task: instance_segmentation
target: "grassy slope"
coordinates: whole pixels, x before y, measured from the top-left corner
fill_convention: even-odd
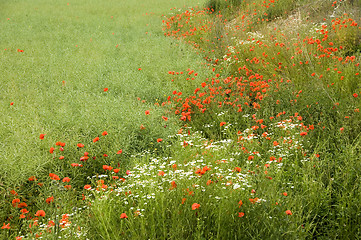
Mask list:
[[[191,66],[196,66],[199,58],[182,47],[174,48],[175,42],[164,37],[159,25],[161,21],[160,17],[164,10],[175,6],[180,7],[185,3],[178,1],[101,1],[73,1],[65,1],[22,1],[2,2],[0,10],[2,35],[0,43],[0,66],[2,70],[0,96],[0,155],[1,182],[21,182],[30,175],[36,174],[49,159],[44,156],[50,147],[57,141],[62,141],[73,145],[83,141],[89,141],[105,130],[114,135],[120,136],[113,142],[113,147],[127,149],[133,144],[133,151],[138,150],[134,143],[133,135],[145,121],[144,110],[153,108],[153,103],[159,99],[164,100],[174,88],[167,73],[170,70],[184,71]],[[153,133],[153,137],[166,137],[166,130],[155,126],[149,126]],[[136,97],[144,98],[148,103],[141,105]],[[40,133],[46,134],[45,140],[41,142],[39,138]],[[146,147],[148,143],[141,143],[140,149]],[[186,4],[197,4],[196,0]],[[108,92],[103,92],[103,88],[109,88]],[[25,52],[17,52],[18,48]],[[12,107],[9,102],[15,102]]]

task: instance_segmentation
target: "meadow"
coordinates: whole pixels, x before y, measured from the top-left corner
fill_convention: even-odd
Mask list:
[[[188,1],[165,0],[138,1],[84,0],[73,1],[15,0],[0,3],[0,68],[2,72],[0,87],[0,239],[276,239],[358,239],[361,235],[361,88],[360,74],[361,38],[361,0],[318,1],[304,0],[228,0]]]

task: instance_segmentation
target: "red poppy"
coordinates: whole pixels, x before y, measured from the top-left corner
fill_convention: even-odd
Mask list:
[[[285,213],[288,215],[292,215],[292,212],[290,210],[286,210]]]
[[[120,217],[122,219],[127,218],[129,217],[125,214],[127,213],[122,213]]]
[[[52,155],[55,149],[54,147],[51,147],[49,151]]]
[[[157,141],[158,143],[164,140],[160,138],[158,138]]]
[[[117,154],[121,154],[122,153],[122,149],[120,149],[117,153]]]
[[[77,147],[82,148],[84,147],[84,144],[80,143],[79,144],[78,142]]]
[[[164,174],[164,171],[160,170],[158,174],[158,176],[164,176],[165,172]]]
[[[355,93],[354,92],[353,97],[357,98],[359,96],[357,95],[359,94]]]
[[[53,173],[49,173],[49,177],[53,180],[60,180],[59,176]]]
[[[54,197],[52,196],[46,199],[46,203],[49,204],[52,202],[54,202]]]
[[[1,229],[10,229],[10,223],[9,223],[5,225],[5,223],[3,223],[3,227],[2,225]]]
[[[300,135],[303,136],[307,135],[307,132],[301,132]]]
[[[221,126],[225,125],[227,123],[225,122],[221,122],[220,125]]]
[[[150,113],[149,109],[148,111],[147,109],[145,112],[145,115],[149,115]]]
[[[45,215],[45,211],[43,210],[38,210],[35,215],[36,216],[41,217],[39,216],[44,217]]]
[[[244,215],[244,213],[243,212],[239,212],[239,215],[238,215],[241,219]]]
[[[87,190],[91,189],[91,186],[89,185],[85,185],[84,188],[85,189]]]
[[[93,141],[94,143],[98,141],[99,141],[99,137],[97,137],[93,139]]]
[[[168,118],[164,116],[162,116],[163,120],[168,121]]]
[[[102,136],[104,136],[108,135],[107,131],[104,131],[102,134]]]
[[[119,169],[113,169],[114,174],[115,173],[117,173],[121,170]]]
[[[39,138],[42,140],[44,139],[45,134],[40,134]]]
[[[108,90],[108,88],[104,88],[104,92],[107,92]]]
[[[11,102],[10,104],[11,106],[14,105],[14,102]]]
[[[285,196],[289,195],[286,193],[288,192],[286,192],[281,193]]]
[[[65,182],[70,182],[71,179],[69,177],[65,177],[65,179],[64,177],[62,181]]]
[[[71,189],[71,185],[65,185],[64,187],[65,189],[70,190]]]
[[[195,210],[199,208],[200,206],[201,205],[197,203],[193,203],[195,204],[192,204],[192,210]]]

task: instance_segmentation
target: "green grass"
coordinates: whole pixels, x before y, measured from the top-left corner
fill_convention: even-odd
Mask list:
[[[168,74],[169,70],[184,71],[191,66],[196,66],[200,59],[183,44],[164,37],[160,26],[162,14],[172,7],[184,4],[178,1],[159,2],[163,8],[159,8],[150,2],[120,2],[104,1],[100,6],[98,1],[78,2],[70,2],[46,1],[13,1],[1,4],[1,26],[2,36],[0,44],[1,70],[2,68],[0,103],[2,113],[0,118],[1,150],[1,181],[15,184],[24,181],[29,175],[41,170],[49,161],[45,156],[48,150],[57,140],[72,145],[93,139],[106,129],[112,136],[117,136],[109,148],[122,148],[129,154],[150,146],[149,142],[159,137],[166,137],[175,127],[172,122],[166,130],[145,116],[144,111],[152,108],[152,119],[160,118],[163,111],[153,105],[156,101],[160,103],[175,89],[184,88],[171,82]],[[142,142],[134,143],[134,134],[138,131],[140,124],[148,124],[151,134]],[[43,142],[39,140],[40,133],[47,134]],[[142,105],[136,98],[138,97],[147,102]],[[201,74],[207,71],[198,67]],[[109,92],[103,92],[103,88],[109,88]],[[17,52],[18,48],[25,52]]]

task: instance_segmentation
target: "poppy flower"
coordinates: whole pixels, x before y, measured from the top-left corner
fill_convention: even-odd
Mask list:
[[[281,193],[285,196],[289,195],[286,193],[288,192],[286,192]]]
[[[10,223],[9,223],[5,225],[5,223],[3,223],[3,227],[2,225],[1,229],[10,229]]]
[[[127,213],[122,213],[120,217],[122,219],[127,218],[129,217],[125,214]]]
[[[65,185],[64,187],[65,189],[70,190],[71,189],[71,185]]]
[[[64,177],[62,181],[65,183],[66,182],[70,182],[71,179],[69,177],[65,177],[65,179]]]
[[[117,173],[121,170],[119,169],[113,169],[114,174],[115,173]]]
[[[163,120],[168,121],[168,118],[164,116],[162,116]]]
[[[160,138],[158,138],[157,141],[158,143],[164,140]]]
[[[244,214],[243,212],[239,212],[238,216],[241,218],[245,215]]]
[[[103,91],[106,92],[108,91],[108,88],[104,88]]]
[[[292,212],[290,210],[286,210],[285,213],[288,215],[292,215]]]
[[[164,171],[160,170],[158,174],[158,176],[164,176],[165,172],[164,174]]]
[[[127,175],[130,175],[131,172],[128,170],[126,172]]]
[[[49,177],[53,180],[60,180],[59,176],[53,173],[49,173]]]
[[[195,204],[192,204],[192,210],[195,210],[199,208],[200,206],[201,205],[197,203],[193,203]]]
[[[303,136],[307,135],[307,132],[301,132],[300,135]]]
[[[225,122],[221,122],[220,125],[221,126],[225,125],[227,123]]]
[[[150,113],[149,109],[148,111],[147,109],[145,112],[145,115],[149,115]]]
[[[45,215],[45,211],[43,210],[38,210],[35,215],[36,216],[37,216],[40,217],[38,216],[44,217]]]
[[[49,151],[52,155],[55,149],[54,147],[51,147]]]
[[[102,136],[104,136],[108,135],[107,131],[104,131],[102,134]]]
[[[87,190],[91,189],[91,186],[89,185],[85,185],[84,188],[85,189]]]
[[[143,68],[138,68],[138,71],[141,71],[142,69]]]
[[[357,95],[359,94],[355,93],[354,92],[353,97],[357,98],[359,96]]]
[[[120,149],[117,153],[117,154],[121,154],[122,153],[122,149]]]
[[[97,142],[98,140],[99,142],[99,137],[97,137],[93,139],[93,143]]]
[[[80,143],[78,143],[77,146],[79,148],[83,148],[84,146],[84,144]]]
[[[42,140],[44,139],[45,134],[40,134],[39,138]]]
[[[11,102],[10,104],[11,106],[14,105],[14,102]]]
[[[49,204],[52,202],[54,202],[54,197],[52,196],[46,199],[46,203]]]
[[[186,198],[183,198],[181,204],[184,204],[186,200]]]

